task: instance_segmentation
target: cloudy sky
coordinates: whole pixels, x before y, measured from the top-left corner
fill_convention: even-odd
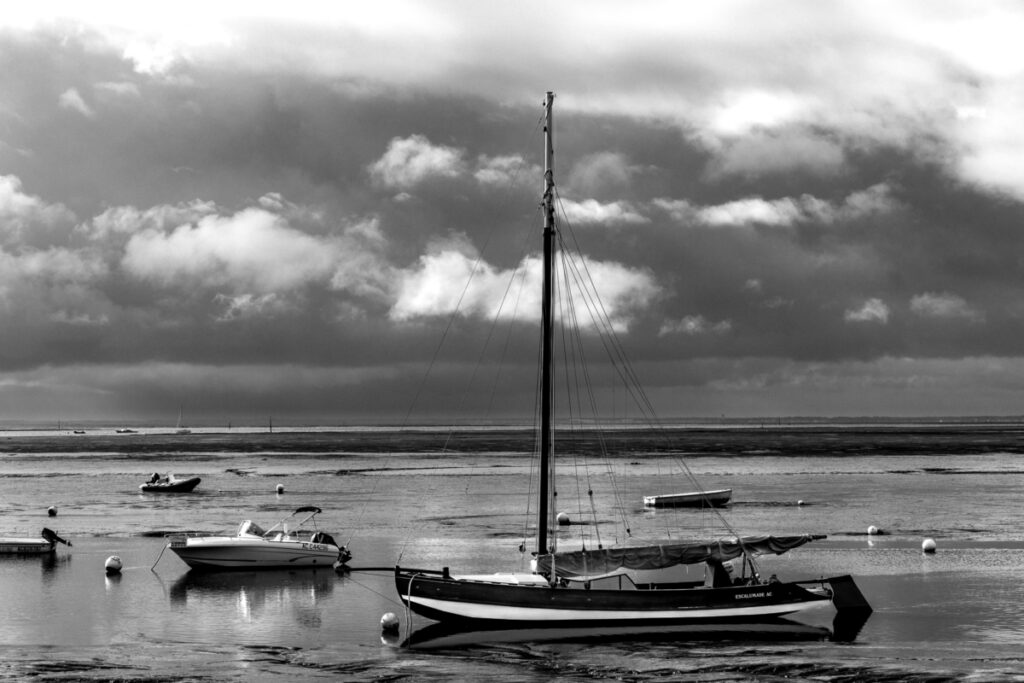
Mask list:
[[[556,177],[563,211],[602,286],[623,343],[661,416],[958,415],[1024,414],[1024,5],[1014,1],[921,1],[511,2],[377,0],[371,3],[38,3],[24,15],[6,8],[0,19],[0,420],[175,419],[180,406],[194,421],[299,419],[334,423],[405,419],[410,409],[446,419],[530,414],[515,388],[488,402],[459,395],[480,358],[462,339],[490,329],[510,273],[536,271],[541,152],[538,124],[545,90],[556,91]],[[472,268],[481,273],[452,316]],[[433,363],[437,386],[424,388],[425,369]],[[532,338],[528,324],[512,337]]]

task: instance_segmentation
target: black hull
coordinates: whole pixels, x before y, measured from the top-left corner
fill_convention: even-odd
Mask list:
[[[854,607],[852,593],[860,594],[850,577],[837,577],[816,582],[829,590],[809,590],[799,583],[778,583],[707,588],[606,590],[507,584],[476,580],[456,580],[436,572],[426,573],[396,568],[396,588],[402,600],[413,612],[430,619],[447,623],[513,623],[523,625],[586,625],[631,624],[635,625],[746,622],[776,619],[833,600],[833,595],[843,592],[849,609]],[[871,610],[861,596],[862,609]]]

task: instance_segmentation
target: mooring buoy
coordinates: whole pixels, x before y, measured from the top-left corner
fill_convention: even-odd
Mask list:
[[[398,617],[392,612],[387,612],[381,618],[381,627],[383,632],[388,633],[393,633],[398,631],[400,625]]]
[[[107,558],[104,565],[106,574],[111,575],[120,574],[123,564],[121,558],[115,555]]]

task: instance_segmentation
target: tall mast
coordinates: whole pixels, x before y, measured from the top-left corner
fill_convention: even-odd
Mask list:
[[[554,326],[552,301],[555,237],[554,219],[553,140],[553,107],[554,93],[549,91],[546,95],[544,136],[545,140],[543,209],[543,265],[542,316],[542,382],[540,450],[540,482],[537,533],[537,553],[548,553],[549,504],[552,455],[553,371],[553,330]]]

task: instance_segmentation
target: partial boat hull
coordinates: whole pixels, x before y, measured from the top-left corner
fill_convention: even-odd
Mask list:
[[[506,622],[526,624],[546,624],[685,623],[734,619],[746,620],[775,618],[794,613],[831,600],[834,592],[824,586],[832,581],[844,582],[848,577],[824,580],[817,589],[809,589],[797,583],[777,583],[708,588],[702,587],[616,590],[556,587],[544,585],[515,585],[475,580],[463,580],[433,573],[396,569],[396,588],[404,604],[418,614],[441,622],[460,621]]]
[[[73,545],[49,529],[44,527],[39,537],[0,537],[0,555],[47,555],[55,552],[57,543],[62,543],[69,546]]]
[[[0,554],[31,555],[38,555],[54,553],[56,548],[56,542],[51,541],[41,538],[16,538],[8,537],[6,538],[0,538]]]
[[[718,490],[699,491],[680,493],[644,496],[644,507],[706,507],[711,506],[718,507],[727,505],[731,499],[732,489],[722,489]]]

